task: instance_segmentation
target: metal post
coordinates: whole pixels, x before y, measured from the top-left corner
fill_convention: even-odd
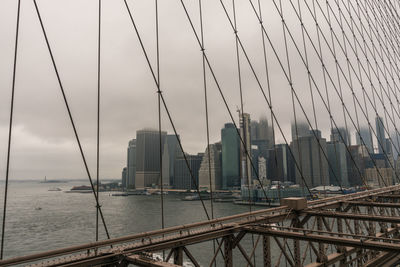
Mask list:
[[[233,263],[232,242],[232,236],[227,236],[226,238],[225,236],[223,240],[224,244],[224,248],[225,260],[224,258],[225,263],[225,267],[233,267]]]
[[[322,263],[326,261],[325,248],[325,247],[324,243],[320,242],[318,244],[318,253],[317,262]],[[320,216],[318,216],[316,217],[317,221],[317,229],[320,231],[324,230],[323,229],[322,221],[322,217]]]
[[[174,249],[174,264],[179,265],[183,265],[183,249],[182,247],[178,247]]]
[[[263,235],[263,259],[264,267],[267,267],[272,266],[271,255],[271,244],[270,237],[266,235]]]
[[[342,253],[346,256],[341,260],[340,261],[339,266],[342,267],[346,266],[347,259],[346,252],[346,248],[343,246],[338,246],[338,252],[341,253]],[[343,222],[341,218],[336,218],[337,222],[337,227],[338,233],[343,233]],[[342,207],[338,208],[337,207],[336,211],[341,212],[342,211]],[[339,234],[339,237],[343,236]]]
[[[363,249],[358,249],[356,254],[357,262],[357,266],[362,266],[362,256],[364,252]],[[360,224],[359,220],[354,220],[354,232],[356,235],[360,234]],[[353,214],[357,214],[358,212],[358,210],[356,206],[355,205],[352,209]]]
[[[296,239],[293,240],[294,252],[294,259],[295,267],[301,267],[301,257],[300,244],[300,240]],[[293,226],[296,228],[302,228],[298,217],[295,217],[292,222]]]

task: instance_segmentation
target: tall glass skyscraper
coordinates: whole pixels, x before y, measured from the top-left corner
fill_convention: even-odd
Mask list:
[[[231,123],[227,123],[221,131],[222,153],[222,189],[227,189],[235,187],[240,187],[240,140],[236,127]]]

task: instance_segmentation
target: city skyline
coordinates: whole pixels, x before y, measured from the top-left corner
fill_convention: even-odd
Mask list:
[[[219,141],[194,154],[184,151],[184,158],[178,142],[181,138],[163,131],[160,140],[159,131],[155,129],[144,129],[136,131],[136,138],[129,141],[126,167],[122,168],[122,176],[123,186],[128,189],[133,188],[159,187],[161,180],[164,188],[183,189],[195,189],[197,184],[200,190],[228,190],[242,188],[247,186],[266,185],[274,181],[289,182],[313,188],[323,185],[337,185],[346,187],[363,185],[367,179],[369,184],[376,186],[380,183],[378,172],[384,174],[387,182],[392,183],[394,177],[389,177],[389,173],[394,174],[394,170],[390,171],[396,165],[390,141],[384,133],[379,137],[383,139],[385,154],[381,153],[379,147],[371,151],[370,144],[372,137],[363,127],[360,131],[361,139],[358,132],[354,133],[356,141],[355,145],[351,143],[351,134],[344,127],[331,129],[329,139],[324,137],[319,129],[311,129],[307,123],[303,122],[291,123],[292,139],[289,143],[277,143],[273,140],[274,132],[267,119],[261,116],[259,120],[252,119],[249,113],[239,113],[240,128],[238,130],[233,123],[225,123],[221,131]],[[137,183],[129,177],[132,144],[136,144],[138,140],[148,140],[149,144],[136,153],[136,165],[142,165],[142,161],[147,159],[146,165],[157,166],[144,172],[142,170],[136,171],[135,176],[139,178]],[[376,131],[381,130],[384,126],[381,118],[377,117]],[[142,181],[147,174],[153,177],[147,183]],[[192,168],[190,173],[186,165],[185,159]],[[162,168],[158,162],[163,159]],[[162,148],[158,148],[161,140]]]

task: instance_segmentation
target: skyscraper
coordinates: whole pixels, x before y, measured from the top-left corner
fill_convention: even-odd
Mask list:
[[[371,133],[370,129],[365,127],[361,127],[359,131],[361,133],[356,132],[356,144],[359,145],[365,145],[365,146],[371,154],[374,153],[373,144]],[[360,137],[361,135],[361,139]],[[361,140],[362,138],[362,142]]]
[[[158,185],[160,181],[160,145],[159,132],[156,130],[145,129],[137,131],[136,142],[136,175],[135,180],[136,188],[140,188],[149,187],[153,185]],[[161,132],[161,142],[162,148],[165,141],[166,132]]]
[[[273,142],[273,137],[272,128],[269,127],[268,121],[266,117],[261,117],[259,123],[252,121],[251,122],[251,136],[252,136],[251,140],[251,144],[257,146],[260,154],[262,157],[267,158],[268,150],[269,149],[273,148],[274,140]],[[257,127],[253,127],[253,123],[257,123]]]
[[[375,120],[377,137],[378,145],[378,151],[381,155],[382,154],[384,153],[386,144],[385,143],[385,137],[383,119],[379,116],[377,116]]]
[[[135,188],[136,165],[136,139],[133,139],[129,141],[127,152],[127,159],[126,178],[126,182],[127,188]]]
[[[162,166],[163,184],[163,185],[168,186],[173,184],[174,169],[175,161],[178,156],[181,156],[181,150],[179,146],[178,139],[179,141],[179,136],[177,137],[176,135],[172,134],[173,135],[168,135],[166,136],[163,148]]]
[[[319,140],[317,140],[313,133],[306,136],[302,136],[297,139],[292,141],[291,146],[296,162],[299,163],[301,162],[301,168],[304,179],[309,187],[313,187],[323,185],[328,185],[328,179],[329,175],[328,168],[328,163],[326,159],[323,155],[327,153],[326,139],[322,138],[319,130],[315,130],[316,135]],[[300,184],[304,184],[301,173],[296,167],[296,183]]]
[[[199,188],[204,189],[210,189],[210,169],[211,171],[211,186],[212,190],[216,190],[221,189],[222,181],[221,159],[222,153],[222,146],[220,142],[215,144],[210,144],[209,148],[207,148],[202,159],[199,171]],[[211,149],[209,154],[207,149]],[[209,155],[210,154],[210,161],[209,159]]]
[[[291,130],[292,140],[294,140],[298,138],[310,135],[310,128],[307,122],[305,122],[297,121],[297,126],[293,121],[291,125]]]
[[[122,184],[122,188],[125,188],[126,190],[127,186],[127,169],[128,168],[124,167],[122,172],[121,183]]]
[[[330,141],[333,142],[340,142],[344,143],[347,146],[351,145],[350,140],[350,136],[345,128],[340,127],[338,128],[332,128],[331,130]]]
[[[331,142],[333,141],[327,143],[327,154],[330,166],[329,171],[329,183],[335,185],[341,185],[347,187],[349,186],[348,173],[349,175],[348,168],[348,161],[347,157],[348,153],[346,147],[346,145],[342,142]]]
[[[186,154],[186,158],[189,164],[189,166],[193,176],[192,178],[184,157],[181,153],[176,159],[174,163],[174,171],[173,180],[172,184],[175,189],[186,189],[184,190],[196,189],[196,185],[199,185],[199,171],[203,156],[204,154],[200,153],[196,155],[190,155]],[[194,183],[193,178],[195,181]]]
[[[269,180],[276,181],[286,182],[288,181],[296,183],[295,172],[294,160],[289,150],[289,146],[286,144],[277,144],[274,149],[269,150],[268,162],[267,169],[267,176]]]
[[[227,189],[235,187],[240,187],[240,139],[238,135],[238,131],[232,123],[227,123],[221,131],[222,155],[222,189]]]
[[[240,129],[240,133],[242,141],[243,139],[244,145],[241,141],[240,151],[241,171],[241,185],[251,185],[252,183],[251,178],[252,180],[252,168],[250,158],[251,160],[251,146],[250,123],[250,115],[246,113],[241,114],[239,111]]]

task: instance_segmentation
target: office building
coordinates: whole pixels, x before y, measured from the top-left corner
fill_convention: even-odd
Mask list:
[[[212,189],[213,191],[221,189],[222,183],[222,167],[221,163],[222,153],[222,146],[220,142],[215,144],[211,144],[206,150],[202,159],[199,171],[199,188],[202,190],[208,190]],[[211,151],[208,154],[208,148]],[[210,185],[210,178],[211,180],[211,188]]]
[[[324,185],[328,185],[329,179],[328,163],[323,154],[327,155],[326,139],[322,138],[319,130],[315,130],[316,135],[319,140],[317,140],[314,134],[310,132],[308,135],[300,137],[292,141],[291,146],[294,156],[294,160],[301,164],[301,172],[296,168],[295,176],[297,184],[304,185],[303,178],[309,187],[314,187]]]
[[[330,141],[333,142],[341,142],[345,144],[347,146],[351,145],[350,138],[350,136],[345,128],[340,127],[338,128],[332,128],[331,130]]]
[[[174,173],[172,183],[174,189],[180,189],[189,190],[196,189],[196,187],[199,183],[199,171],[202,159],[204,154],[200,153],[196,155],[192,155],[186,154],[186,158],[188,162],[190,169],[190,171],[185,160],[182,154],[178,155],[174,163]]]
[[[267,162],[265,158],[261,156],[259,156],[258,159],[258,172],[259,178],[263,186],[267,184]]]
[[[222,189],[240,188],[240,139],[238,135],[238,131],[232,123],[227,123],[221,131],[222,155]]]
[[[251,146],[250,123],[250,115],[246,113],[242,114],[239,111],[240,127],[240,131],[241,139],[243,140],[244,144],[241,141],[240,148],[240,158],[241,166],[240,164],[241,172],[241,185],[252,185],[252,170],[251,163],[250,159],[252,158],[251,153]]]
[[[127,161],[126,178],[126,182],[127,188],[135,188],[136,165],[136,139],[133,139],[129,141],[127,152]]]
[[[147,129],[137,131],[136,142],[136,173],[135,182],[136,188],[142,188],[156,186],[160,184],[160,168],[161,170],[160,161],[160,144],[159,131],[155,130]],[[166,132],[161,132],[161,142],[162,148],[165,141]]]
[[[350,150],[350,155],[348,155],[348,178],[350,186],[360,186],[365,185],[364,179],[366,166],[371,159],[370,158],[368,154],[366,146],[358,145],[348,146],[349,152]]]
[[[295,122],[292,122],[291,126],[291,130],[292,140],[298,139],[296,138],[298,137],[304,137],[314,133],[311,132],[310,134],[310,129],[308,123],[306,122],[297,121],[297,126]]]
[[[332,185],[347,187],[349,186],[348,174],[348,161],[347,156],[348,154],[346,145],[342,142],[327,142],[327,154],[329,162],[329,183]]]
[[[386,143],[385,142],[385,137],[384,126],[382,117],[378,116],[377,116],[375,120],[376,127],[376,131],[378,147],[378,152],[381,154],[383,154],[385,150]]]
[[[127,186],[127,169],[128,168],[124,167],[122,172],[121,183],[122,188],[125,188],[126,190]]]
[[[274,149],[269,150],[268,162],[267,167],[267,176],[269,180],[274,181],[289,182],[296,183],[295,173],[295,169],[294,160],[287,144],[277,144]]]
[[[165,140],[163,148],[162,167],[163,185],[167,187],[172,185],[173,183],[174,171],[175,162],[176,158],[182,154],[178,141],[179,139],[179,135],[177,138],[177,136],[173,134],[171,135],[166,135]]]
[[[395,174],[395,173],[392,168],[367,168],[365,171],[365,175],[366,181],[369,187],[372,188],[380,188],[393,185],[393,178]]]
[[[356,132],[356,144],[359,145],[366,145],[364,146],[368,149],[369,153],[374,153],[372,135],[371,136],[371,131],[370,129],[365,127],[361,127],[359,131],[361,133]],[[361,135],[361,139],[360,137]]]

